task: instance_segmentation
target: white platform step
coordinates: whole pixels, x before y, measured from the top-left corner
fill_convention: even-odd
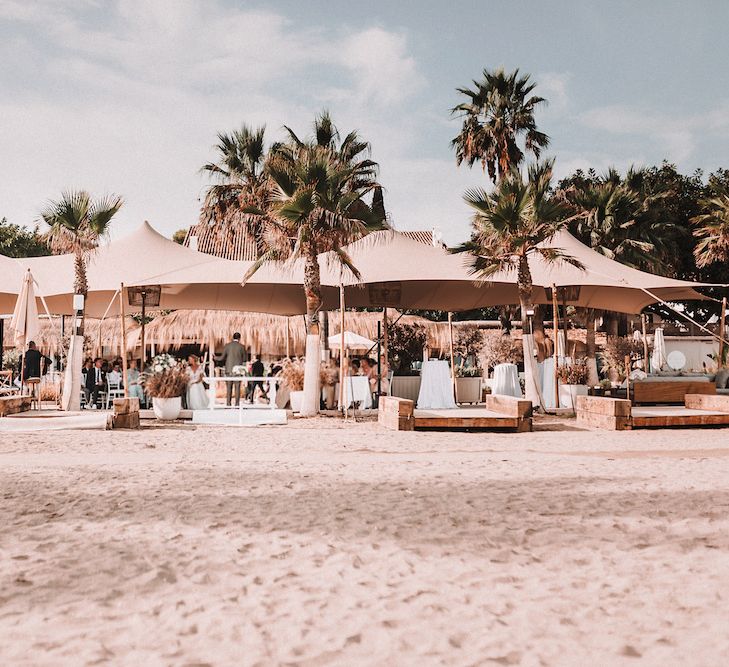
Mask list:
[[[239,410],[233,409],[199,410],[192,411],[192,424],[216,424],[246,426],[267,425],[287,425],[287,414],[285,410],[264,408],[266,409],[243,409]]]

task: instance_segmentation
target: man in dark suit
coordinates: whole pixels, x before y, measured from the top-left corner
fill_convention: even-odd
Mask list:
[[[245,349],[240,343],[241,334],[237,332],[233,334],[233,340],[225,346],[222,353],[217,356],[217,361],[224,363],[226,376],[231,376],[233,372],[233,368],[243,364],[247,361],[247,357]],[[241,381],[226,381],[227,390],[226,401],[227,406],[231,405],[233,392],[235,389],[235,407],[239,406],[240,402],[240,393]]]
[[[248,382],[247,400],[252,404],[254,400],[256,387],[260,387],[261,392],[265,398],[267,396],[263,381],[259,380]],[[265,373],[265,368],[263,363],[262,363],[260,355],[258,355],[252,365],[251,370],[251,375],[254,377],[263,377]]]
[[[28,349],[25,354],[23,365],[23,381],[26,381],[30,378],[40,378],[46,369],[42,368],[42,364],[47,364],[52,361],[39,351],[34,341],[28,342]]]
[[[106,382],[106,375],[102,369],[102,358],[97,358],[94,362],[94,366],[87,371],[85,388],[86,404],[88,408],[96,407],[99,400],[99,393],[106,391],[107,387]]]

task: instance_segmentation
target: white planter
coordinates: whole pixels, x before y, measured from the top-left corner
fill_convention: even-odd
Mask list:
[[[152,401],[154,414],[159,420],[166,421],[174,421],[179,417],[181,410],[181,397],[165,398],[153,397]]]
[[[302,404],[303,396],[304,392],[303,391],[291,391],[289,399],[290,400],[291,408],[293,412],[300,412]]]
[[[561,384],[560,382],[559,389],[560,406],[567,408],[574,408],[577,402],[576,397],[581,395],[586,396],[588,395],[588,385],[575,385]]]

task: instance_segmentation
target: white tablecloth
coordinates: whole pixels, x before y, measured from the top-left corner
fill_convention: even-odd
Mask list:
[[[370,391],[369,378],[362,376],[349,376],[344,378],[344,407],[349,408],[353,402],[359,402],[358,409],[368,409],[372,408],[372,395]]]
[[[542,396],[545,408],[553,408],[558,406],[555,397],[554,357],[548,357],[539,365],[542,370],[541,374],[542,380]],[[560,366],[573,363],[571,357],[559,358]]]
[[[492,387],[492,393],[495,394],[522,398],[522,394],[518,376],[518,370],[516,364],[510,363],[497,364],[494,368],[494,375]]]
[[[421,384],[417,403],[417,407],[423,409],[452,409],[457,407],[454,397],[450,368],[447,361],[439,360],[430,360],[423,363],[421,374]]]

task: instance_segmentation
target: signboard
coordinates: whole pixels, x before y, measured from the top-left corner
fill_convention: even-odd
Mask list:
[[[371,306],[389,307],[399,307],[402,299],[402,286],[400,282],[389,282],[387,283],[373,283],[368,285],[369,297],[369,302]]]

